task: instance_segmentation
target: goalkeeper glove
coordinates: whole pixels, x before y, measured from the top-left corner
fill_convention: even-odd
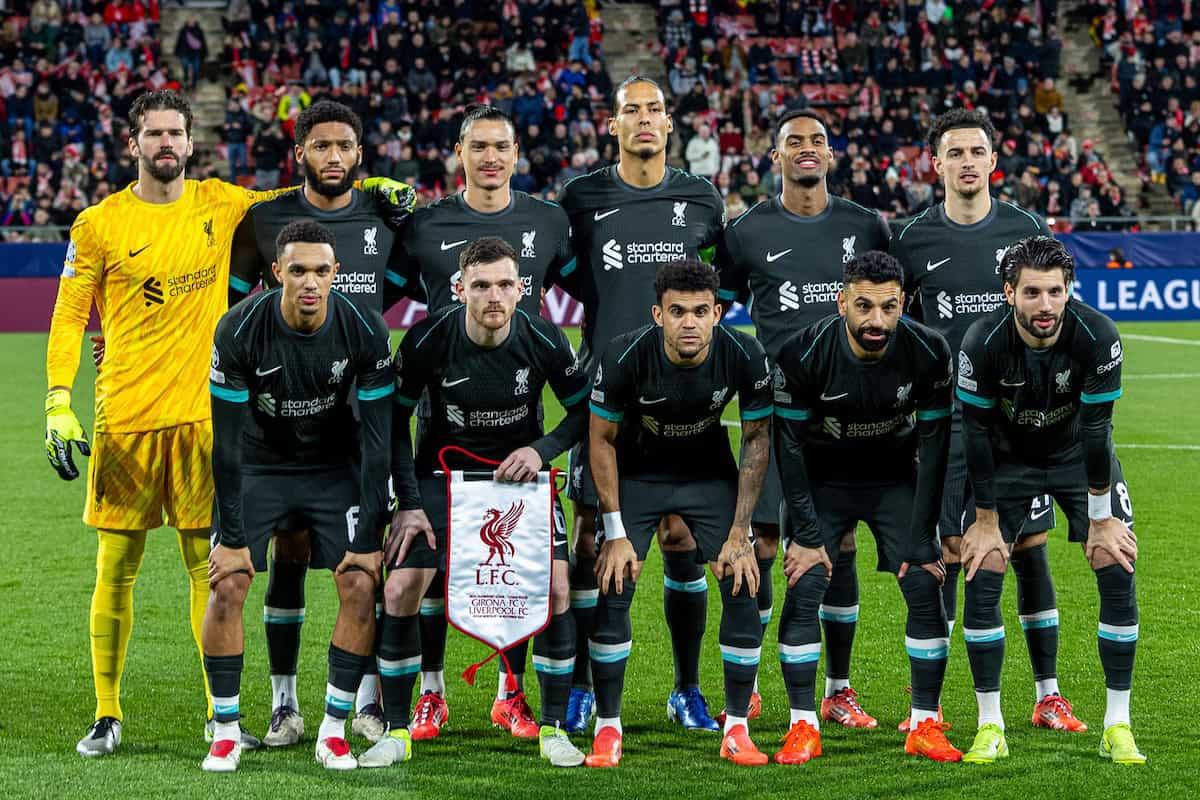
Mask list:
[[[384,177],[371,177],[362,181],[361,186],[363,191],[371,195],[375,201],[376,209],[383,218],[388,227],[394,230],[399,229],[411,215],[416,205],[416,191],[409,185],[403,182]]]
[[[74,443],[82,455],[90,456],[90,447],[85,433],[76,415],[70,407],[70,393],[64,389],[55,389],[48,393],[45,406],[46,416],[46,435],[45,442],[47,458],[63,480],[73,480],[79,476],[79,472],[73,461],[71,447]]]

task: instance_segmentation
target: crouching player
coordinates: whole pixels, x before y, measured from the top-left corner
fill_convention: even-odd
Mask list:
[[[839,312],[800,331],[779,349],[775,397],[776,451],[786,503],[781,528],[789,539],[784,561],[788,588],[779,628],[779,657],[791,708],[791,727],[775,760],[782,764],[800,764],[822,754],[814,692],[821,637],[819,610],[843,536],[862,520],[876,537],[880,570],[896,574],[907,609],[905,642],[910,661],[912,707],[905,751],[939,761],[959,761],[962,754],[948,742],[936,718],[950,641],[939,589],[945,574],[936,530],[949,446],[952,370],[950,346],[933,330],[901,318],[904,303],[902,266],[893,258],[876,250],[855,257],[843,270],[844,289],[838,295]]]
[[[975,522],[964,532],[962,554],[967,574],[963,629],[979,707],[977,736],[963,761],[988,764],[1009,754],[999,700],[1005,636],[999,605],[1006,564],[1032,498],[1048,492],[1068,518],[1070,540],[1080,542],[1095,574],[1099,595],[1099,654],[1107,689],[1107,706],[1099,754],[1121,764],[1143,764],[1147,759],[1137,748],[1130,727],[1129,706],[1139,618],[1134,574],[1137,551],[1130,494],[1111,443],[1113,403],[1121,394],[1122,345],[1115,324],[1101,313],[1070,296],[1075,273],[1073,259],[1062,244],[1047,236],[1025,238],[1009,249],[1000,265],[1007,305],[972,323],[959,350],[957,396],[962,400],[967,467],[977,508]]]
[[[498,463],[497,480],[530,481],[556,457],[581,439],[586,429],[589,382],[564,334],[551,323],[516,308],[522,293],[516,250],[499,237],[482,237],[462,250],[456,290],[461,302],[432,315],[408,332],[396,354],[397,391],[393,427],[393,478],[398,504],[386,548],[385,606],[378,655],[388,733],[361,757],[361,766],[382,767],[408,760],[412,756],[409,708],[422,660],[419,613],[423,597],[439,568],[446,564],[447,497],[445,479],[434,476],[440,450],[451,444]],[[570,609],[565,521],[556,508],[551,586],[552,617],[547,627],[533,639],[533,660],[542,696],[541,726],[516,724],[531,717],[522,687],[512,696],[494,703],[492,721],[522,738],[538,738],[541,755],[557,767],[579,766],[585,758],[563,731],[574,663],[575,629]],[[548,382],[567,414],[553,431],[543,434],[539,403]],[[409,429],[412,412],[424,390],[428,390],[432,416],[422,429],[414,457]],[[478,462],[448,453],[446,463],[453,469],[478,469]]]
[[[388,329],[380,313],[361,310],[331,287],[338,268],[332,232],[318,223],[306,220],[289,223],[278,234],[273,272],[281,287],[243,300],[222,318],[215,333],[210,380],[213,413],[216,504],[209,574],[212,589],[203,627],[204,660],[214,697],[215,737],[202,769],[217,772],[236,771],[241,753],[238,731],[240,682],[243,663],[243,606],[255,569],[264,570],[269,539],[302,530],[312,531],[312,565],[334,569],[340,605],[330,648],[324,719],[317,737],[315,759],[328,769],[353,769],[358,765],[345,739],[345,721],[372,650],[374,634],[374,590],[381,573],[380,529],[386,523],[392,382]],[[351,386],[355,386],[361,422],[356,422],[350,403]]]
[[[603,536],[596,567],[600,594],[589,649],[597,701],[595,737],[587,763],[591,767],[617,767],[622,754],[621,702],[626,664],[632,648],[630,608],[638,576],[661,517],[679,514],[698,542],[697,558],[707,562],[719,584],[723,606],[719,638],[724,673],[726,712],[720,755],[741,765],[766,765],[767,757],[757,749],[748,734],[747,717],[759,659],[762,631],[756,599],[759,577],[750,523],[767,468],[771,412],[770,374],[764,349],[754,338],[720,325],[717,273],[700,261],[668,263],[657,271],[653,323],[612,339],[597,370],[591,402],[590,462],[603,517]],[[720,416],[736,396],[743,422],[741,464],[737,467]]]

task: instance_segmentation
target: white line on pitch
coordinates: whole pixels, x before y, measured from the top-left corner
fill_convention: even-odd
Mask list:
[[[1156,374],[1126,374],[1122,375],[1122,380],[1139,379],[1157,380],[1180,379],[1191,379],[1200,378],[1200,373],[1160,373]]]
[[[1123,334],[1123,339],[1173,344],[1200,346],[1200,339],[1186,339],[1135,334]]]
[[[1136,449],[1161,450],[1200,451],[1200,445],[1186,444],[1118,444],[1115,445],[1117,449]]]

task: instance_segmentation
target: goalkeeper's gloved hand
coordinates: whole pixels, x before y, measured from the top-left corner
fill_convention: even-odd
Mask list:
[[[76,415],[70,407],[70,393],[64,389],[55,389],[48,393],[45,406],[46,416],[46,432],[45,445],[48,460],[63,480],[73,480],[79,476],[79,472],[73,461],[71,447],[74,443],[82,455],[90,457],[90,447],[85,433]]]
[[[371,177],[362,181],[361,186],[362,190],[374,198],[376,208],[390,229],[397,230],[407,221],[415,208],[417,195],[415,189],[406,183],[385,177]]]

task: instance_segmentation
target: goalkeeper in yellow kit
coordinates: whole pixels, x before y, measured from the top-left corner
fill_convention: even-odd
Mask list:
[[[97,579],[90,610],[91,653],[97,701],[95,721],[75,748],[84,757],[113,753],[121,740],[120,682],[132,626],[133,587],[143,556],[147,531],[165,524],[175,528],[190,584],[190,621],[197,649],[209,593],[208,566],[210,525],[213,503],[211,410],[206,386],[215,325],[227,308],[230,253],[233,232],[250,206],[287,190],[251,191],[214,179],[199,181],[184,179],[185,162],[192,153],[192,112],[186,100],[170,91],[153,91],[138,97],[130,112],[130,151],[138,165],[138,182],[81,213],[73,225],[52,320],[47,357],[46,444],[48,459],[65,481],[78,477],[71,446],[90,456],[83,522],[98,529]],[[104,358],[95,383],[95,439],[90,445],[71,405],[70,391],[77,370],[82,336],[94,301],[106,339]],[[411,195],[376,183],[374,194],[398,206],[397,219],[411,209]],[[242,746],[258,744],[249,736]]]

